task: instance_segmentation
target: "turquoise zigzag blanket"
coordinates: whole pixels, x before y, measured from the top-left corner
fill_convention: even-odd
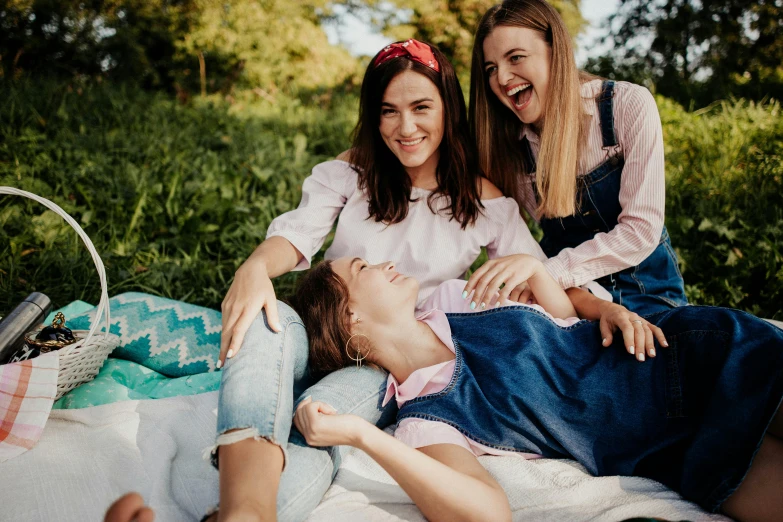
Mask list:
[[[118,295],[110,299],[111,321],[110,331],[120,337],[120,345],[110,356],[131,361],[169,377],[180,377],[216,371],[222,325],[220,312],[211,309],[143,293],[130,292]],[[68,319],[68,326],[73,329],[89,329],[95,317],[95,309],[86,314]]]

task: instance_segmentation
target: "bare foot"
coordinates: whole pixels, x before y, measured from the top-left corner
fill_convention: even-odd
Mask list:
[[[143,499],[138,493],[132,492],[124,495],[114,502],[107,511],[103,522],[153,522],[155,517],[153,510],[145,505]]]

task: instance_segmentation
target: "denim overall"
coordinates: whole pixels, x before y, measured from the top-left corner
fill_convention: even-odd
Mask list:
[[[594,170],[578,178],[578,209],[576,214],[565,218],[544,218],[539,222],[544,234],[540,244],[547,257],[554,257],[565,248],[573,248],[591,239],[598,233],[609,233],[618,223],[618,218],[622,210],[619,198],[624,159],[618,155],[608,159]],[[647,258],[638,265],[596,280],[611,293],[614,301],[641,315],[652,313],[687,304],[682,277],[679,270],[676,255],[672,248],[668,233],[664,226],[658,246]],[[613,111],[614,81],[606,81],[603,85],[601,95],[597,100],[604,148],[608,155],[610,150],[618,146],[614,128]],[[535,173],[535,164],[529,142],[525,137],[522,144],[524,158],[528,172]]]
[[[641,364],[624,351],[620,335],[611,348],[602,347],[598,322],[581,321],[571,327],[560,327],[543,314],[529,307],[509,307],[471,314],[447,314],[456,351],[455,371],[445,390],[407,401],[398,412],[398,421],[410,417],[445,422],[476,442],[498,449],[539,454],[548,458],[575,458],[594,475],[637,475],[656,479],[709,510],[716,510],[741,482],[783,397],[783,331],[747,313],[723,308],[688,306],[648,315],[646,319],[662,328],[671,346],[659,349],[657,356]]]

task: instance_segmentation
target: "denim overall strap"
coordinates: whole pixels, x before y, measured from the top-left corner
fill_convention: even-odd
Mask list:
[[[536,163],[533,157],[532,149],[529,141],[527,137],[524,137],[521,142],[522,150],[522,157],[526,172],[529,175],[535,173],[536,169]]]
[[[603,146],[605,148],[614,147],[618,145],[614,127],[613,102],[615,85],[614,81],[608,80],[603,83],[601,93],[597,101],[600,118]]]

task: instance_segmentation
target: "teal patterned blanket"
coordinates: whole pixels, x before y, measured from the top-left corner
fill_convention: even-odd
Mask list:
[[[222,327],[220,311],[147,294],[132,292],[118,295],[110,299],[111,321],[110,331],[120,336],[120,344],[110,356],[95,379],[70,392],[55,403],[55,409],[80,408],[105,404],[122,400],[151,399],[203,393],[219,389],[220,374],[216,367]],[[95,309],[83,314],[67,318],[67,326],[73,329],[88,330],[95,317]]]
[[[109,301],[111,313],[111,332],[119,336],[120,344],[110,357],[133,361],[168,377],[178,377],[216,371],[222,325],[220,312],[207,308],[143,293],[129,292],[112,297]],[[73,329],[89,329],[95,317],[95,309],[86,314],[68,319],[68,326]]]

